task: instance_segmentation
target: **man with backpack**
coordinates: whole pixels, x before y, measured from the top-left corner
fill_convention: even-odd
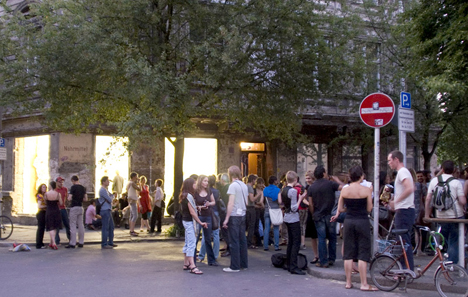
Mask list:
[[[457,219],[464,219],[464,207],[466,203],[466,198],[463,191],[463,187],[459,180],[455,179],[452,174],[453,174],[455,167],[453,161],[447,160],[442,163],[442,169],[439,175],[432,179],[429,185],[426,199],[425,212],[425,217],[429,218],[432,213],[432,209],[435,209],[436,218]],[[447,251],[449,255],[448,260],[458,264],[458,254],[459,250],[458,243],[458,223],[441,223],[441,232],[447,243]]]

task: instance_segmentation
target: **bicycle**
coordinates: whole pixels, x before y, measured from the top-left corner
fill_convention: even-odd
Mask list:
[[[439,294],[444,297],[449,296],[468,296],[468,274],[463,267],[450,261],[446,261],[441,251],[444,241],[442,234],[431,230],[427,227],[420,227],[425,231],[430,232],[430,241],[433,240],[434,244],[435,255],[423,270],[417,268],[417,274],[413,271],[409,269],[403,269],[400,260],[404,259],[407,268],[409,266],[404,242],[401,235],[406,233],[407,229],[391,230],[400,240],[383,243],[385,245],[382,249],[371,262],[370,271],[371,278],[375,286],[381,290],[386,291],[391,291],[398,287],[402,280],[405,284],[403,290],[406,291],[406,287],[409,281],[420,278],[432,265],[437,260],[439,260],[439,265],[434,274],[434,280],[436,288]],[[439,245],[438,237],[442,238]]]
[[[3,205],[2,207],[3,202],[4,201],[0,199],[0,240],[4,240],[8,239],[11,235],[13,231],[13,224],[12,220],[8,217],[4,215],[2,215],[3,209]]]
[[[418,226],[414,225],[412,226],[411,239],[411,243],[413,254],[416,254],[418,250],[420,241],[422,226]],[[389,240],[393,240],[395,239],[395,235],[391,232],[394,226],[394,222],[395,218],[394,216],[389,227],[389,229],[385,228],[379,221],[378,227],[379,225],[379,231],[378,235],[380,239]],[[374,225],[373,216],[369,214],[369,219],[371,226],[371,234],[373,234],[373,223]]]

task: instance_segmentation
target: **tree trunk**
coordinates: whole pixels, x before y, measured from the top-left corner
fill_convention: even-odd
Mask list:
[[[177,136],[176,140],[173,143],[175,151],[174,156],[174,189],[173,193],[174,197],[174,211],[179,211],[179,196],[181,187],[183,183],[183,170],[184,148],[184,136]]]

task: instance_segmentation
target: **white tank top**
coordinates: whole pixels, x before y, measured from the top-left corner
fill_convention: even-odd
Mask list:
[[[127,192],[128,196],[128,199],[131,200],[136,200],[134,201],[138,200],[138,196],[135,188],[130,184],[129,183],[128,194]]]

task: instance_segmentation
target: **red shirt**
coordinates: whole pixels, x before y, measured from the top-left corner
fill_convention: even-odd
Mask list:
[[[58,187],[54,190],[57,191],[59,193],[60,193],[62,201],[63,202],[61,206],[59,203],[59,208],[62,209],[66,209],[65,202],[68,197],[68,191],[66,187],[58,188]]]

